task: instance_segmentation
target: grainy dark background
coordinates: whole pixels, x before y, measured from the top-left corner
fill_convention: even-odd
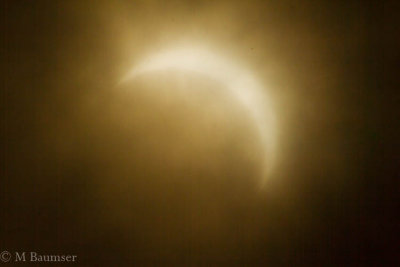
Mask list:
[[[398,205],[398,111],[399,97],[394,69],[398,68],[398,25],[395,13],[399,5],[393,2],[343,1],[4,1],[1,7],[2,31],[1,54],[2,70],[1,110],[0,251],[34,251],[45,254],[76,254],[81,265],[200,265],[323,266],[393,266],[399,260],[395,250],[397,222],[394,210]],[[251,127],[238,109],[223,115],[233,123],[228,123],[208,110],[224,98],[219,95],[195,95],[209,100],[201,105],[175,97],[168,99],[150,94],[156,85],[142,80],[131,86],[138,89],[136,94],[124,95],[115,89],[115,84],[141,55],[182,40],[215,45],[246,62],[261,80],[271,85],[270,93],[275,101],[281,125],[280,144],[281,161],[263,189],[256,189],[258,173],[257,145]],[[176,86],[168,77],[156,76],[168,89]],[[198,82],[194,79],[189,86],[211,88],[218,85]]]

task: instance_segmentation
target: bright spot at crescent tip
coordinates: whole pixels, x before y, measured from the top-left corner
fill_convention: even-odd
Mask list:
[[[217,55],[201,49],[176,49],[150,55],[147,59],[136,65],[121,82],[126,82],[142,74],[155,71],[170,70],[184,71],[196,73],[212,79],[226,86],[229,92],[233,94],[246,109],[257,127],[260,138],[260,143],[264,148],[265,157],[264,172],[266,175],[273,165],[275,154],[275,131],[276,133],[275,119],[271,105],[264,89],[251,73],[230,61],[222,58]]]

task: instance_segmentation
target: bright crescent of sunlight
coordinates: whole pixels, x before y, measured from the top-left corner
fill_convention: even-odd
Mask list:
[[[271,104],[266,94],[266,90],[250,72],[231,61],[202,49],[182,48],[184,49],[174,49],[152,54],[134,67],[121,82],[125,82],[145,73],[167,70],[185,71],[199,74],[214,80],[226,86],[228,92],[234,95],[245,108],[256,125],[259,133],[261,145],[265,148],[265,160],[264,169],[265,175],[270,170],[275,158],[276,134],[276,121]]]

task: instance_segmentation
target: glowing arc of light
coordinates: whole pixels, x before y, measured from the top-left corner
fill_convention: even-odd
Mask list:
[[[200,74],[219,82],[227,87],[232,93],[249,112],[250,115],[256,124],[259,132],[260,140],[265,149],[265,173],[270,170],[275,158],[275,144],[276,132],[275,117],[270,103],[262,87],[250,73],[227,60],[201,49],[176,49],[158,53],[152,55],[132,69],[122,80],[121,83],[131,80],[140,75],[150,72],[168,70],[186,71]]]

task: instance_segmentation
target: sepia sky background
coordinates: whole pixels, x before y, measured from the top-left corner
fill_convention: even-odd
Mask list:
[[[327,266],[348,263],[363,265],[372,250],[370,241],[382,235],[371,212],[378,210],[374,188],[380,188],[374,176],[389,177],[397,172],[389,159],[398,143],[387,146],[377,129],[384,129],[395,140],[392,124],[395,108],[386,116],[377,111],[387,96],[389,105],[397,102],[390,91],[378,91],[394,83],[387,75],[385,84],[377,82],[383,73],[375,64],[385,57],[379,43],[381,9],[360,1],[119,1],[5,1],[2,7],[2,72],[4,76],[2,88],[0,250],[74,254],[78,255],[78,264],[103,265],[145,264],[200,265]],[[125,85],[119,85],[120,80],[136,65],[154,52],[179,46],[200,47],[238,62],[258,79],[272,104],[277,120],[277,160],[262,187],[262,152],[254,124],[240,105],[224,93],[223,85],[194,74],[167,72],[147,74]],[[394,37],[383,41],[392,44],[384,51],[394,51],[396,41]],[[382,218],[391,217],[390,211],[380,210]],[[389,192],[384,200],[394,204]],[[383,241],[376,246],[381,249],[388,241]],[[396,27],[384,29],[395,33]]]

